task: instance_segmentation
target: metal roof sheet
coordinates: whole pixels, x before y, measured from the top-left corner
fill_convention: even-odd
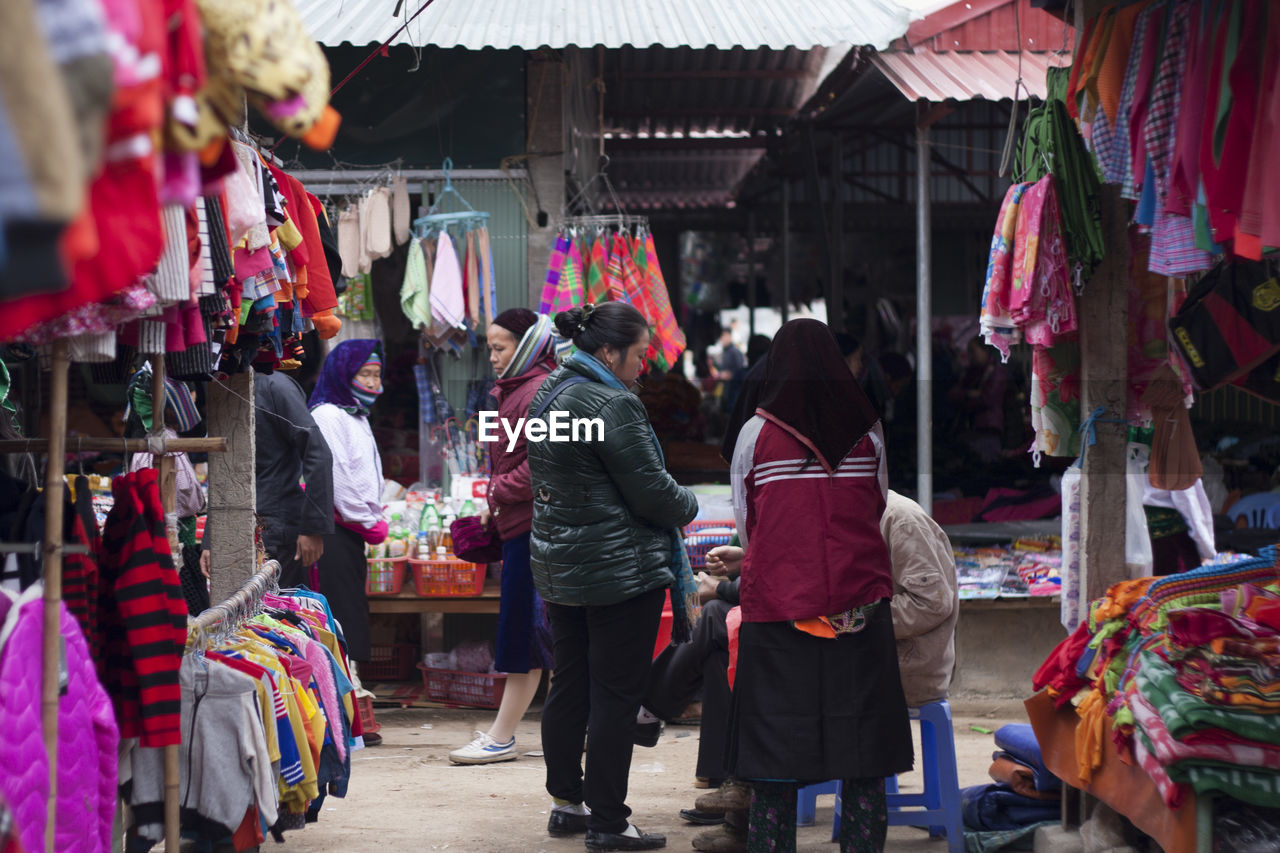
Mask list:
[[[999,100],[1012,98],[1020,74],[1026,92],[1019,91],[1019,99],[1025,99],[1028,95],[1045,99],[1046,72],[1049,67],[1062,62],[1070,63],[1070,56],[1060,57],[1048,52],[1010,51],[962,52],[957,51],[938,53],[925,49],[918,52],[894,51],[874,54],[872,62],[898,90],[910,100],[924,100],[935,103],[949,100],[966,101],[976,99]]]
[[[701,0],[625,0],[619,3],[603,3],[598,0],[490,0],[484,4],[462,0],[434,0],[391,44],[468,48],[535,48],[652,46],[808,48],[841,44],[870,45],[881,49],[906,32],[912,13],[892,0]],[[293,0],[310,33],[318,42],[329,46],[379,44],[391,36],[405,20],[420,9],[423,0]]]

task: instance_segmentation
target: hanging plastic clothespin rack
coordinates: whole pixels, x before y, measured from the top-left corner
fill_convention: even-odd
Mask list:
[[[451,158],[446,157],[442,165],[444,184],[439,193],[425,215],[414,220],[414,229],[417,236],[422,237],[433,231],[445,230],[453,224],[473,227],[486,223],[490,217],[489,212],[477,211],[453,185],[451,178],[453,163]],[[447,196],[453,196],[466,209],[453,212],[440,212],[441,203]]]

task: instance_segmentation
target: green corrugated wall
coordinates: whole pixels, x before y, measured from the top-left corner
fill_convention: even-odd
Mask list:
[[[454,186],[474,209],[490,213],[490,232],[497,286],[498,312],[514,307],[528,307],[527,224],[520,201],[510,183],[504,180],[453,180]],[[456,412],[461,414],[465,408],[467,385],[472,376],[472,354],[469,347],[464,349],[461,361],[455,361],[449,354],[442,357],[442,380],[445,392]],[[482,330],[479,335],[481,347],[481,371],[487,376],[489,369]],[[461,209],[456,200],[446,196],[441,205],[442,212]],[[438,192],[440,184],[433,182],[432,190]]]

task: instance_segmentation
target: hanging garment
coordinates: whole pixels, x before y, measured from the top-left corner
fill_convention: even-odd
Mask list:
[[[661,350],[662,358],[669,369],[678,363],[680,357],[686,346],[686,340],[683,332],[676,321],[659,261],[652,233],[645,233],[643,248],[645,282],[659,319],[653,330],[651,349],[655,347]]]
[[[585,304],[585,289],[583,272],[585,259],[582,240],[574,237],[570,242],[555,294],[547,313],[553,317],[558,313]]]
[[[1135,81],[1133,100],[1129,112],[1128,136],[1130,165],[1126,173],[1126,180],[1122,193],[1123,197],[1135,201],[1139,200],[1147,163],[1145,140],[1148,116],[1152,100],[1152,92],[1156,71],[1160,63],[1163,49],[1163,39],[1168,22],[1167,5],[1156,3],[1145,10],[1135,33],[1135,50],[1139,36],[1143,40],[1139,55],[1134,50],[1139,62]]]
[[[1265,52],[1262,74],[1259,84],[1261,95],[1257,102],[1244,195],[1235,248],[1240,256],[1259,261],[1264,247],[1280,246],[1280,194],[1270,191],[1270,171],[1280,159],[1280,51],[1270,50]],[[1265,44],[1273,45],[1280,42],[1280,13],[1268,8]],[[1271,226],[1267,231],[1269,238],[1264,239],[1264,226],[1269,222]]]
[[[386,187],[379,187],[372,190],[365,199],[362,212],[363,236],[366,249],[365,253],[371,262],[386,257],[391,253],[393,247],[392,238],[392,229],[391,190]]]
[[[545,281],[539,303],[538,314],[547,314],[552,310],[552,306],[556,299],[559,288],[559,283],[566,261],[570,246],[570,238],[566,232],[562,231],[557,236],[548,264]]]
[[[603,238],[592,241],[588,238],[590,245],[590,252],[583,258],[586,262],[585,291],[586,301],[591,304],[600,304],[611,299],[606,270],[608,261],[606,257]]]
[[[119,737],[109,698],[98,680],[91,658],[75,619],[60,605],[59,629],[65,650],[66,680],[58,699],[58,793],[56,803],[54,849],[71,853],[106,853],[111,850],[112,825],[116,807],[117,756]],[[23,846],[32,851],[44,849],[49,791],[49,763],[41,732],[41,705],[43,609],[42,587],[36,584],[20,597],[0,591],[0,723],[8,735],[0,740],[0,759],[7,771],[0,775],[0,794],[9,804],[17,821]]]
[[[437,242],[436,257],[430,284],[430,302],[434,319],[446,329],[463,328],[465,324],[466,305],[462,288],[462,273],[453,243],[447,232],[441,232]]]
[[[1011,186],[1006,193],[998,215],[989,253],[989,259],[980,308],[980,331],[988,345],[995,347],[1001,353],[1002,361],[1007,361],[1013,344],[1020,339],[1016,325],[1009,314],[1008,303],[1011,284],[1018,209],[1024,194],[1031,187],[1031,183],[1019,183]]]
[[[479,253],[482,299],[485,324],[491,323],[498,314],[497,303],[497,288],[494,269],[494,263],[490,236],[487,226],[481,225],[477,232],[477,249]]]
[[[422,245],[427,241],[414,239],[409,244],[405,273],[400,292],[400,302],[402,311],[415,330],[430,326],[432,320],[429,290],[429,272],[426,254]]]
[[[1074,297],[1069,283],[1064,241],[1054,179],[1047,175],[1027,191],[1019,207],[1018,246],[1027,245],[1020,260],[1015,249],[1014,273],[1017,278],[1010,302],[1010,317],[1020,328],[1024,340],[1033,345],[1053,346],[1059,337],[1075,331],[1077,327]]]
[[[393,234],[396,245],[402,245],[408,242],[410,238],[411,216],[410,200],[405,176],[397,174],[392,183],[391,193],[392,225]]]
[[[360,274],[361,239],[359,214],[355,206],[349,206],[339,213],[337,229],[338,248],[341,258],[341,273],[347,277],[352,277]]]
[[[467,307],[472,329],[483,329],[480,325],[481,315],[480,316],[481,294],[484,284],[480,276],[480,262],[477,254],[476,235],[474,229],[467,232],[465,254],[465,271],[464,276]]]
[[[1052,348],[1034,347],[1032,354],[1032,375],[1031,400],[1032,424],[1035,436],[1032,452],[1067,458],[1077,457],[1080,452],[1080,356],[1078,343],[1072,338],[1066,338]]]

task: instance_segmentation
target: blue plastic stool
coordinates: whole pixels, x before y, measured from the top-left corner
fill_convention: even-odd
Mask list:
[[[920,722],[923,759],[924,791],[918,794],[899,793],[896,776],[886,778],[886,794],[889,826],[905,826],[928,827],[931,837],[946,836],[949,853],[964,853],[963,822],[951,711],[948,701],[944,700],[910,709],[910,718]],[[840,783],[835,783],[837,793],[831,840],[838,840],[841,815]]]
[[[836,809],[838,815],[841,784],[839,781],[829,781],[800,788],[797,794],[797,826],[809,826],[814,824],[816,819],[816,800],[819,795],[832,794],[836,796]]]

